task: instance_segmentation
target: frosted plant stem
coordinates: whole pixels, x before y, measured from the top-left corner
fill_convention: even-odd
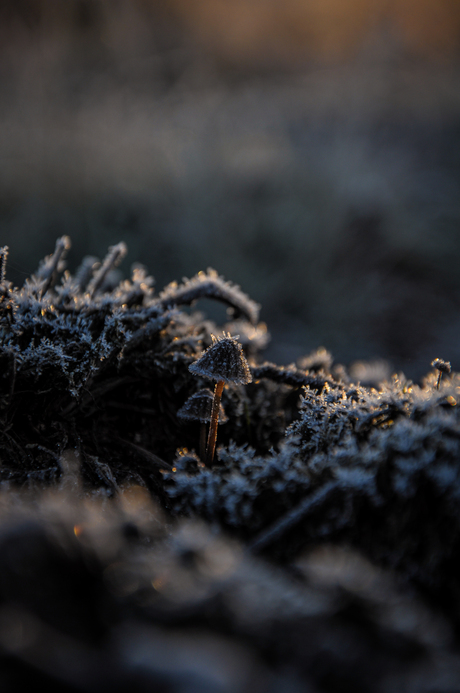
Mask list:
[[[219,409],[224,385],[224,381],[218,381],[215,386],[213,403],[211,417],[206,454],[206,465],[211,468],[213,462],[217,436],[217,431],[219,415]]]
[[[315,492],[307,497],[291,510],[274,522],[271,526],[259,533],[249,545],[249,549],[254,552],[258,552],[283,536],[285,532],[297,524],[307,514],[324,500],[329,494],[339,486],[338,481],[330,481]]]
[[[69,236],[62,236],[61,238],[57,239],[54,252],[50,259],[48,264],[46,267],[46,273],[43,277],[45,280],[41,292],[42,297],[45,294],[55,281],[59,269],[59,265],[66,255],[71,246],[71,242]]]
[[[6,264],[9,250],[8,246],[3,246],[0,250],[1,265],[0,274],[0,282],[4,282],[6,278]]]
[[[102,286],[107,275],[111,270],[118,266],[127,253],[127,248],[125,243],[121,242],[117,244],[109,247],[109,251],[104,260],[101,266],[97,271],[87,286],[87,291],[91,297],[95,295]]]

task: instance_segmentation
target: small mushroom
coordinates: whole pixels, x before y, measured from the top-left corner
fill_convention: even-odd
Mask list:
[[[208,388],[204,388],[191,396],[177,412],[177,416],[181,419],[187,421],[199,421],[201,425],[200,430],[200,460],[205,463],[206,451],[206,424],[210,422],[212,414],[213,394]],[[218,423],[225,423],[228,419],[222,406],[220,404],[219,411]]]
[[[447,362],[442,359],[437,358],[432,361],[431,366],[435,368],[439,371],[436,387],[439,390],[442,377],[443,373],[449,374],[451,371],[451,363]]]
[[[194,374],[217,381],[215,386],[210,425],[206,453],[206,466],[212,467],[216,443],[219,410],[222,393],[225,383],[247,384],[252,381],[251,373],[240,343],[229,335],[217,338],[211,334],[213,343],[198,360],[189,366],[189,370]]]

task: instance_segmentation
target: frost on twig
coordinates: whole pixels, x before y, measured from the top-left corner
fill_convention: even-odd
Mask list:
[[[0,268],[0,283],[4,282],[6,278],[6,266],[9,250],[8,246],[4,246],[0,248],[1,265]]]
[[[198,299],[209,298],[217,299],[226,304],[234,311],[236,317],[243,314],[253,325],[257,324],[259,315],[259,305],[252,300],[237,286],[225,280],[213,269],[208,269],[207,272],[200,272],[191,279],[184,279],[183,284],[172,283],[166,287],[160,295],[161,305],[166,308],[176,305],[189,305]]]
[[[83,258],[83,259],[75,274],[74,281],[77,288],[79,290],[85,289],[88,284],[92,278],[94,273],[100,266],[99,259],[93,256],[87,256]]]
[[[289,366],[285,367],[270,363],[265,363],[259,366],[255,366],[250,369],[254,380],[264,379],[262,378],[273,380],[274,382],[281,383],[295,387],[307,386],[317,390],[322,390],[327,383],[331,383],[332,379],[315,374],[311,375],[303,370],[299,369],[294,366]]]
[[[88,284],[87,291],[92,298],[101,288],[109,272],[119,265],[127,253],[127,247],[125,243],[121,242],[110,247],[108,252],[102,264],[99,269],[97,269],[93,277]]]
[[[69,236],[63,236],[56,241],[55,250],[53,254],[48,256],[41,262],[36,274],[36,279],[41,282],[40,291],[40,295],[42,296],[53,286],[57,279],[59,273],[63,272],[65,268],[65,258],[71,246],[71,242]]]

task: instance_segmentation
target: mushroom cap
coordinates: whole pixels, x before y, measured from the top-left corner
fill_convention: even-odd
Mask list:
[[[206,423],[210,422],[211,418],[213,399],[213,394],[210,389],[205,388],[192,395],[177,412],[177,416],[183,420],[192,421],[199,421],[202,423]],[[221,404],[219,410],[219,423],[226,423],[228,419]]]
[[[252,382],[252,376],[240,343],[229,335],[217,338],[212,335],[213,343],[198,360],[189,366],[189,371],[196,375],[199,375],[210,379],[227,383],[246,384]]]
[[[432,367],[434,367],[443,373],[450,373],[451,371],[451,363],[439,358],[436,358],[431,364]]]

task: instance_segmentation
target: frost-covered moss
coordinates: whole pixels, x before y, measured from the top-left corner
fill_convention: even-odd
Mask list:
[[[234,444],[220,450],[220,466],[211,471],[198,467],[194,475],[180,470],[166,473],[167,490],[177,511],[200,515],[235,531],[247,540],[253,551],[263,551],[285,559],[308,547],[327,541],[351,544],[382,564],[395,568],[404,579],[419,585],[432,598],[450,606],[457,587],[457,557],[460,550],[460,421],[457,403],[460,399],[460,376],[456,373],[436,390],[436,376],[431,373],[419,387],[399,375],[375,389],[337,381],[333,386],[326,382],[321,392],[305,389],[301,401],[299,418],[287,428],[283,444],[268,455],[259,455],[252,449]]]
[[[123,243],[112,247],[102,264],[88,257],[73,276],[65,271],[65,257],[71,242],[64,237],[20,290],[13,287],[5,276],[6,249],[2,251],[3,265],[0,287],[0,446],[2,483],[41,485],[60,482],[72,454],[76,463],[79,488],[95,489],[116,497],[124,484],[134,483],[148,488],[173,518],[183,515],[198,516],[245,541],[251,550],[287,560],[309,547],[329,541],[351,544],[373,560],[392,568],[444,605],[455,603],[458,557],[460,549],[460,423],[459,418],[460,374],[446,372],[440,384],[434,371],[418,386],[398,374],[376,385],[377,372],[385,375],[385,368],[362,364],[349,372],[322,349],[287,367],[263,362],[260,353],[268,339],[267,327],[259,322],[259,307],[238,288],[209,270],[155,294],[153,279],[142,266],[134,266],[130,280],[118,281],[113,270],[127,252]],[[228,420],[219,430],[217,462],[210,470],[196,456],[199,438],[197,427],[181,421],[176,414],[190,396],[209,383],[189,373],[190,366],[222,331],[239,332],[253,382],[247,385],[227,385],[222,398]],[[227,305],[231,314],[227,325],[216,326],[193,308],[200,298],[213,298]],[[453,607],[453,618],[460,623],[460,609]],[[356,374],[376,387],[357,383]]]
[[[188,371],[188,367],[211,341],[211,332],[218,334],[219,328],[197,312],[186,312],[179,307],[202,298],[215,298],[229,306],[230,318],[247,327],[247,332],[266,334],[264,326],[258,328],[258,306],[237,287],[225,281],[212,269],[178,285],[172,284],[157,296],[153,279],[142,266],[134,266],[131,278],[120,282],[113,271],[127,252],[123,242],[111,248],[101,264],[94,258],[86,258],[73,277],[65,269],[65,258],[71,242],[65,237],[57,241],[55,252],[43,261],[34,275],[26,280],[22,288],[15,288],[5,277],[5,261],[0,289],[0,423],[1,480],[22,483],[55,481],[61,474],[60,455],[69,447],[78,449],[87,483],[95,486],[101,482],[93,460],[109,464],[117,484],[127,478],[142,480],[160,493],[158,466],[168,466],[177,446],[193,443],[192,431],[180,426],[175,414],[187,397],[197,390],[197,380]],[[233,425],[228,427],[237,440],[243,408],[237,390],[229,396]],[[1,256],[6,260],[6,248]]]

